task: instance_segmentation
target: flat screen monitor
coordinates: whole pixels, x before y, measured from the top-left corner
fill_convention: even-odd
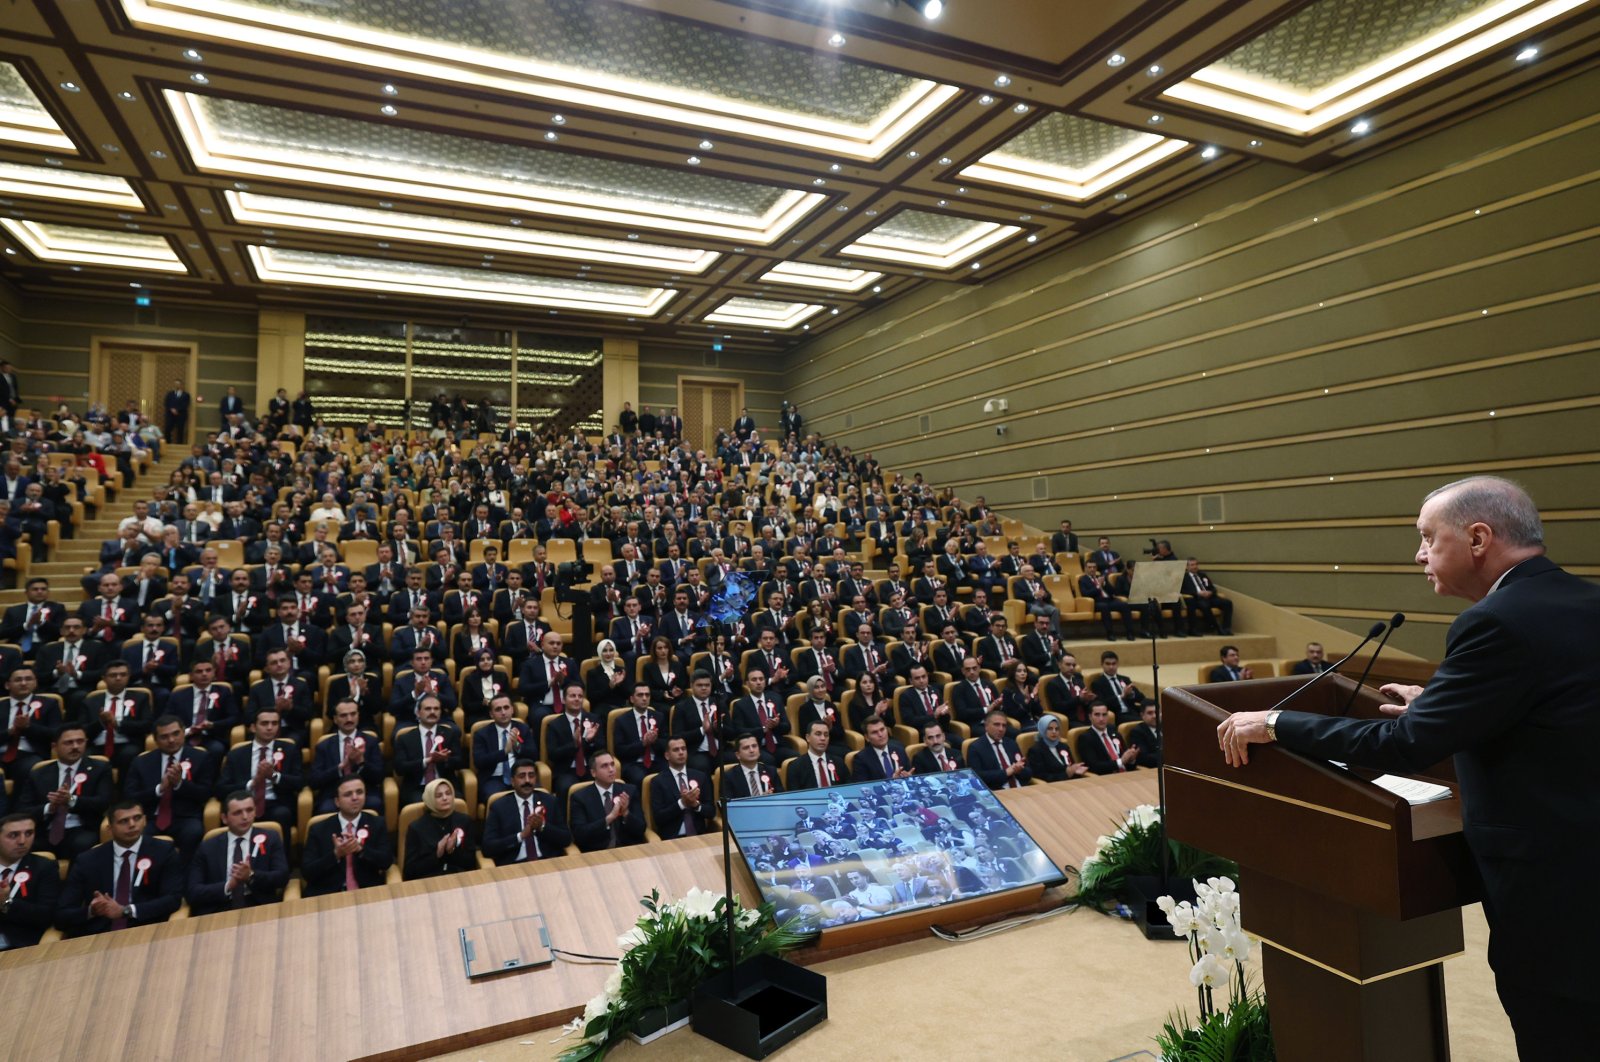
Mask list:
[[[728,826],[765,900],[774,904],[777,921],[818,930],[1038,884],[1057,885],[1066,878],[973,771],[965,770],[748,797],[728,802]]]

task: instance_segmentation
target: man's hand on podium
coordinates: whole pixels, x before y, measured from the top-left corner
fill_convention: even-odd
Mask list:
[[[1267,732],[1266,721],[1269,711],[1236,713],[1230,716],[1218,726],[1219,746],[1230,766],[1241,766],[1248,763],[1247,745],[1254,743],[1270,743],[1275,739]]]
[[[1401,704],[1384,704],[1379,706],[1379,710],[1387,715],[1397,717],[1405,713],[1410,703],[1423,692],[1423,687],[1414,685],[1406,685],[1394,683],[1389,683],[1380,687],[1380,692],[1388,696],[1400,698]]]

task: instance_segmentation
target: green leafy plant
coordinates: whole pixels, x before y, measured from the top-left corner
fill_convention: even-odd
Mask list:
[[[587,1062],[600,1059],[636,1026],[644,1013],[689,998],[702,981],[728,967],[727,915],[730,903],[737,906],[739,900],[694,887],[680,902],[663,904],[656,889],[640,901],[646,913],[617,942],[622,954],[601,992],[590,1000],[583,1015],[565,1027],[568,1035],[582,1032],[584,1042],[563,1052],[559,1062]],[[773,904],[767,903],[756,909],[738,911],[735,918],[734,945],[735,963],[789,949],[805,938],[789,924],[772,928]]]
[[[1160,875],[1162,867],[1161,850],[1160,810],[1151,805],[1140,805],[1130,811],[1112,833],[1098,838],[1096,852],[1087,857],[1079,868],[1072,868],[1078,877],[1077,903],[1102,909],[1124,895],[1129,877]],[[1168,838],[1170,874],[1180,879],[1205,879],[1219,876],[1237,880],[1238,866],[1231,861]]]

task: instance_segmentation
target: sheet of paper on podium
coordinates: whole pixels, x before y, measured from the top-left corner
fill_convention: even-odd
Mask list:
[[[1371,784],[1376,785],[1408,801],[1413,806],[1448,799],[1453,796],[1453,791],[1445,786],[1403,776],[1384,774],[1369,780]],[[1345,763],[1330,760],[1329,763],[1341,768],[1348,767]]]

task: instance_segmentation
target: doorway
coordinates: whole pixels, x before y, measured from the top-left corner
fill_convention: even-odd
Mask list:
[[[742,381],[720,378],[694,377],[680,377],[678,381],[679,400],[678,408],[683,421],[683,438],[694,449],[708,449],[719,430],[730,430],[744,403],[744,385]]]
[[[162,398],[176,380],[184,380],[185,389],[193,394],[197,357],[197,344],[168,341],[95,337],[93,341],[90,371],[90,399],[113,415],[126,408],[129,401],[135,401],[143,414],[160,426],[164,421]]]

